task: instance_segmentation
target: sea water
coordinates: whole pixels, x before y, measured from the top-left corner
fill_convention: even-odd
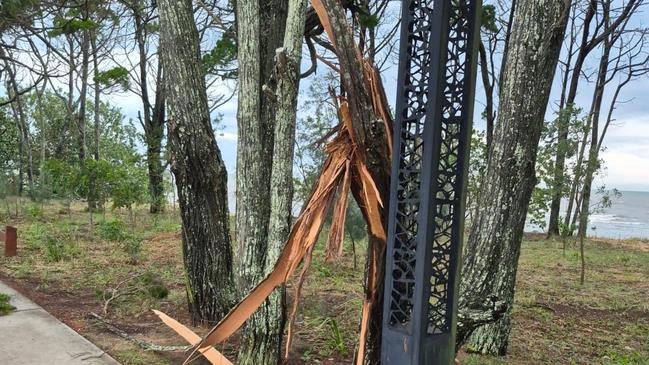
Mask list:
[[[621,191],[622,196],[618,198],[613,198],[611,207],[603,209],[598,209],[591,215],[588,230],[588,235],[592,236],[619,239],[638,238],[649,239],[649,192],[625,191]],[[531,232],[542,232],[541,228],[530,225],[526,225],[526,231]],[[594,204],[599,201],[599,197],[595,194],[593,197]],[[565,209],[567,203],[562,201],[562,208]]]

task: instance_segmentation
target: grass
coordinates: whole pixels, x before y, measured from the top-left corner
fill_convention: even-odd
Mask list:
[[[19,227],[19,255],[15,258],[0,258],[0,276],[126,365],[145,364],[179,364],[184,354],[146,352],[110,333],[87,317],[90,312],[99,313],[117,327],[140,339],[162,345],[179,345],[183,342],[152,315],[149,309],[159,309],[187,324],[191,323],[186,312],[185,283],[177,212],[171,209],[163,215],[152,217],[140,206],[132,223],[126,211],[95,213],[93,227],[89,226],[89,214],[82,203],[74,203],[69,215],[64,204],[53,202],[29,209],[30,203],[12,201],[9,212],[2,210],[3,222]],[[589,240],[586,246],[587,271],[585,285],[579,285],[579,258],[576,245],[563,252],[561,242],[544,240],[536,236],[527,236],[523,245],[519,268],[513,324],[508,356],[499,358],[462,353],[459,358],[463,365],[551,364],[649,365],[649,242],[645,240]],[[331,262],[322,261],[326,231],[314,254],[314,261],[307,277],[300,302],[291,357],[296,364],[348,364],[352,359],[356,345],[362,295],[363,245],[358,243],[358,267],[354,268],[350,243],[345,243],[345,257]],[[104,315],[103,308],[107,296],[126,279],[122,287],[133,289],[133,293],[113,299]],[[232,359],[236,359],[236,339],[222,348]],[[289,304],[293,293],[293,281],[288,284]],[[207,328],[193,328],[203,334]]]

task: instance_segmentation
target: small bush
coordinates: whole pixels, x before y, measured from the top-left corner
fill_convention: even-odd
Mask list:
[[[98,230],[100,237],[106,240],[113,241],[121,241],[126,238],[125,229],[124,223],[120,220],[114,220],[110,221],[103,221],[98,224]]]
[[[121,241],[121,245],[125,252],[130,256],[130,260],[132,264],[136,264],[139,260],[142,248],[142,238],[135,236],[127,236]]]
[[[146,290],[147,294],[156,299],[163,299],[167,297],[169,293],[168,288],[164,284],[160,277],[151,272],[147,272],[140,278],[140,282],[143,287]]]
[[[31,205],[25,208],[25,212],[29,217],[34,218],[41,218],[43,215],[43,210],[37,205]]]
[[[2,293],[0,293],[0,316],[5,315],[12,311],[16,309],[16,308],[11,305],[10,302],[10,296],[6,294]]]

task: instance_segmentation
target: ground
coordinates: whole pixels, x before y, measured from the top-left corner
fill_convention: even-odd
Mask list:
[[[181,339],[159,322],[149,309],[158,309],[188,325],[177,212],[170,206],[166,214],[152,218],[142,206],[131,214],[125,211],[110,211],[94,214],[90,226],[90,216],[81,202],[73,203],[70,210],[63,202],[37,203],[10,199],[0,202],[0,224],[11,224],[19,227],[19,255],[15,258],[0,258],[0,279],[29,297],[124,364],[178,364],[183,357],[182,353],[146,351],[109,331],[90,314],[95,313],[134,338],[161,345],[184,345]],[[622,241],[596,239],[586,242],[587,273],[585,286],[579,284],[579,258],[577,249],[570,246],[563,252],[561,243],[536,236],[526,236],[520,262],[513,318],[514,324],[508,357],[494,358],[461,353],[459,359],[464,365],[521,364],[649,364],[649,241],[639,239]],[[299,312],[291,364],[349,364],[354,351],[362,293],[363,244],[359,242],[355,269],[351,245],[347,245],[345,258],[331,262],[323,262],[322,247],[316,250],[314,263],[307,277]],[[235,360],[236,339],[221,349]],[[203,334],[207,328],[193,328]],[[287,291],[292,298],[292,284]]]

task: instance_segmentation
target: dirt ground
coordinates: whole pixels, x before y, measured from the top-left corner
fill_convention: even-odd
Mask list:
[[[41,205],[38,210],[24,201],[17,215],[5,211],[0,222],[16,225],[19,229],[19,255],[15,258],[0,258],[0,279],[30,298],[124,364],[180,364],[183,358],[183,352],[161,352],[147,351],[111,332],[93,317],[93,312],[134,338],[160,345],[185,345],[181,339],[159,322],[150,309],[158,309],[186,324],[190,324],[187,314],[178,217],[172,209],[164,216],[153,219],[142,210],[133,217],[123,211],[94,214],[92,228],[82,204],[74,204],[70,213],[60,204]],[[463,365],[492,364],[649,364],[649,242],[641,240],[616,241],[595,239],[586,243],[586,284],[579,285],[579,252],[572,244],[563,252],[561,242],[545,240],[538,236],[528,236],[525,240],[520,261],[509,354],[505,357],[495,358],[460,352],[459,361]],[[355,351],[362,293],[363,247],[359,243],[356,268],[349,243],[344,258],[333,262],[323,263],[322,248],[316,249],[314,263],[308,274],[300,305],[290,364],[349,364]],[[151,278],[169,291],[165,296],[152,296],[134,285],[143,277]],[[219,348],[231,359],[236,359],[237,338]],[[115,289],[127,291],[135,287],[134,292],[112,299],[104,312],[106,300]],[[127,237],[114,237],[114,221],[119,221],[118,228],[130,232]],[[192,327],[199,333],[204,333],[208,327]],[[137,250],[124,244],[138,241]],[[293,288],[290,284],[287,291],[290,300]]]

